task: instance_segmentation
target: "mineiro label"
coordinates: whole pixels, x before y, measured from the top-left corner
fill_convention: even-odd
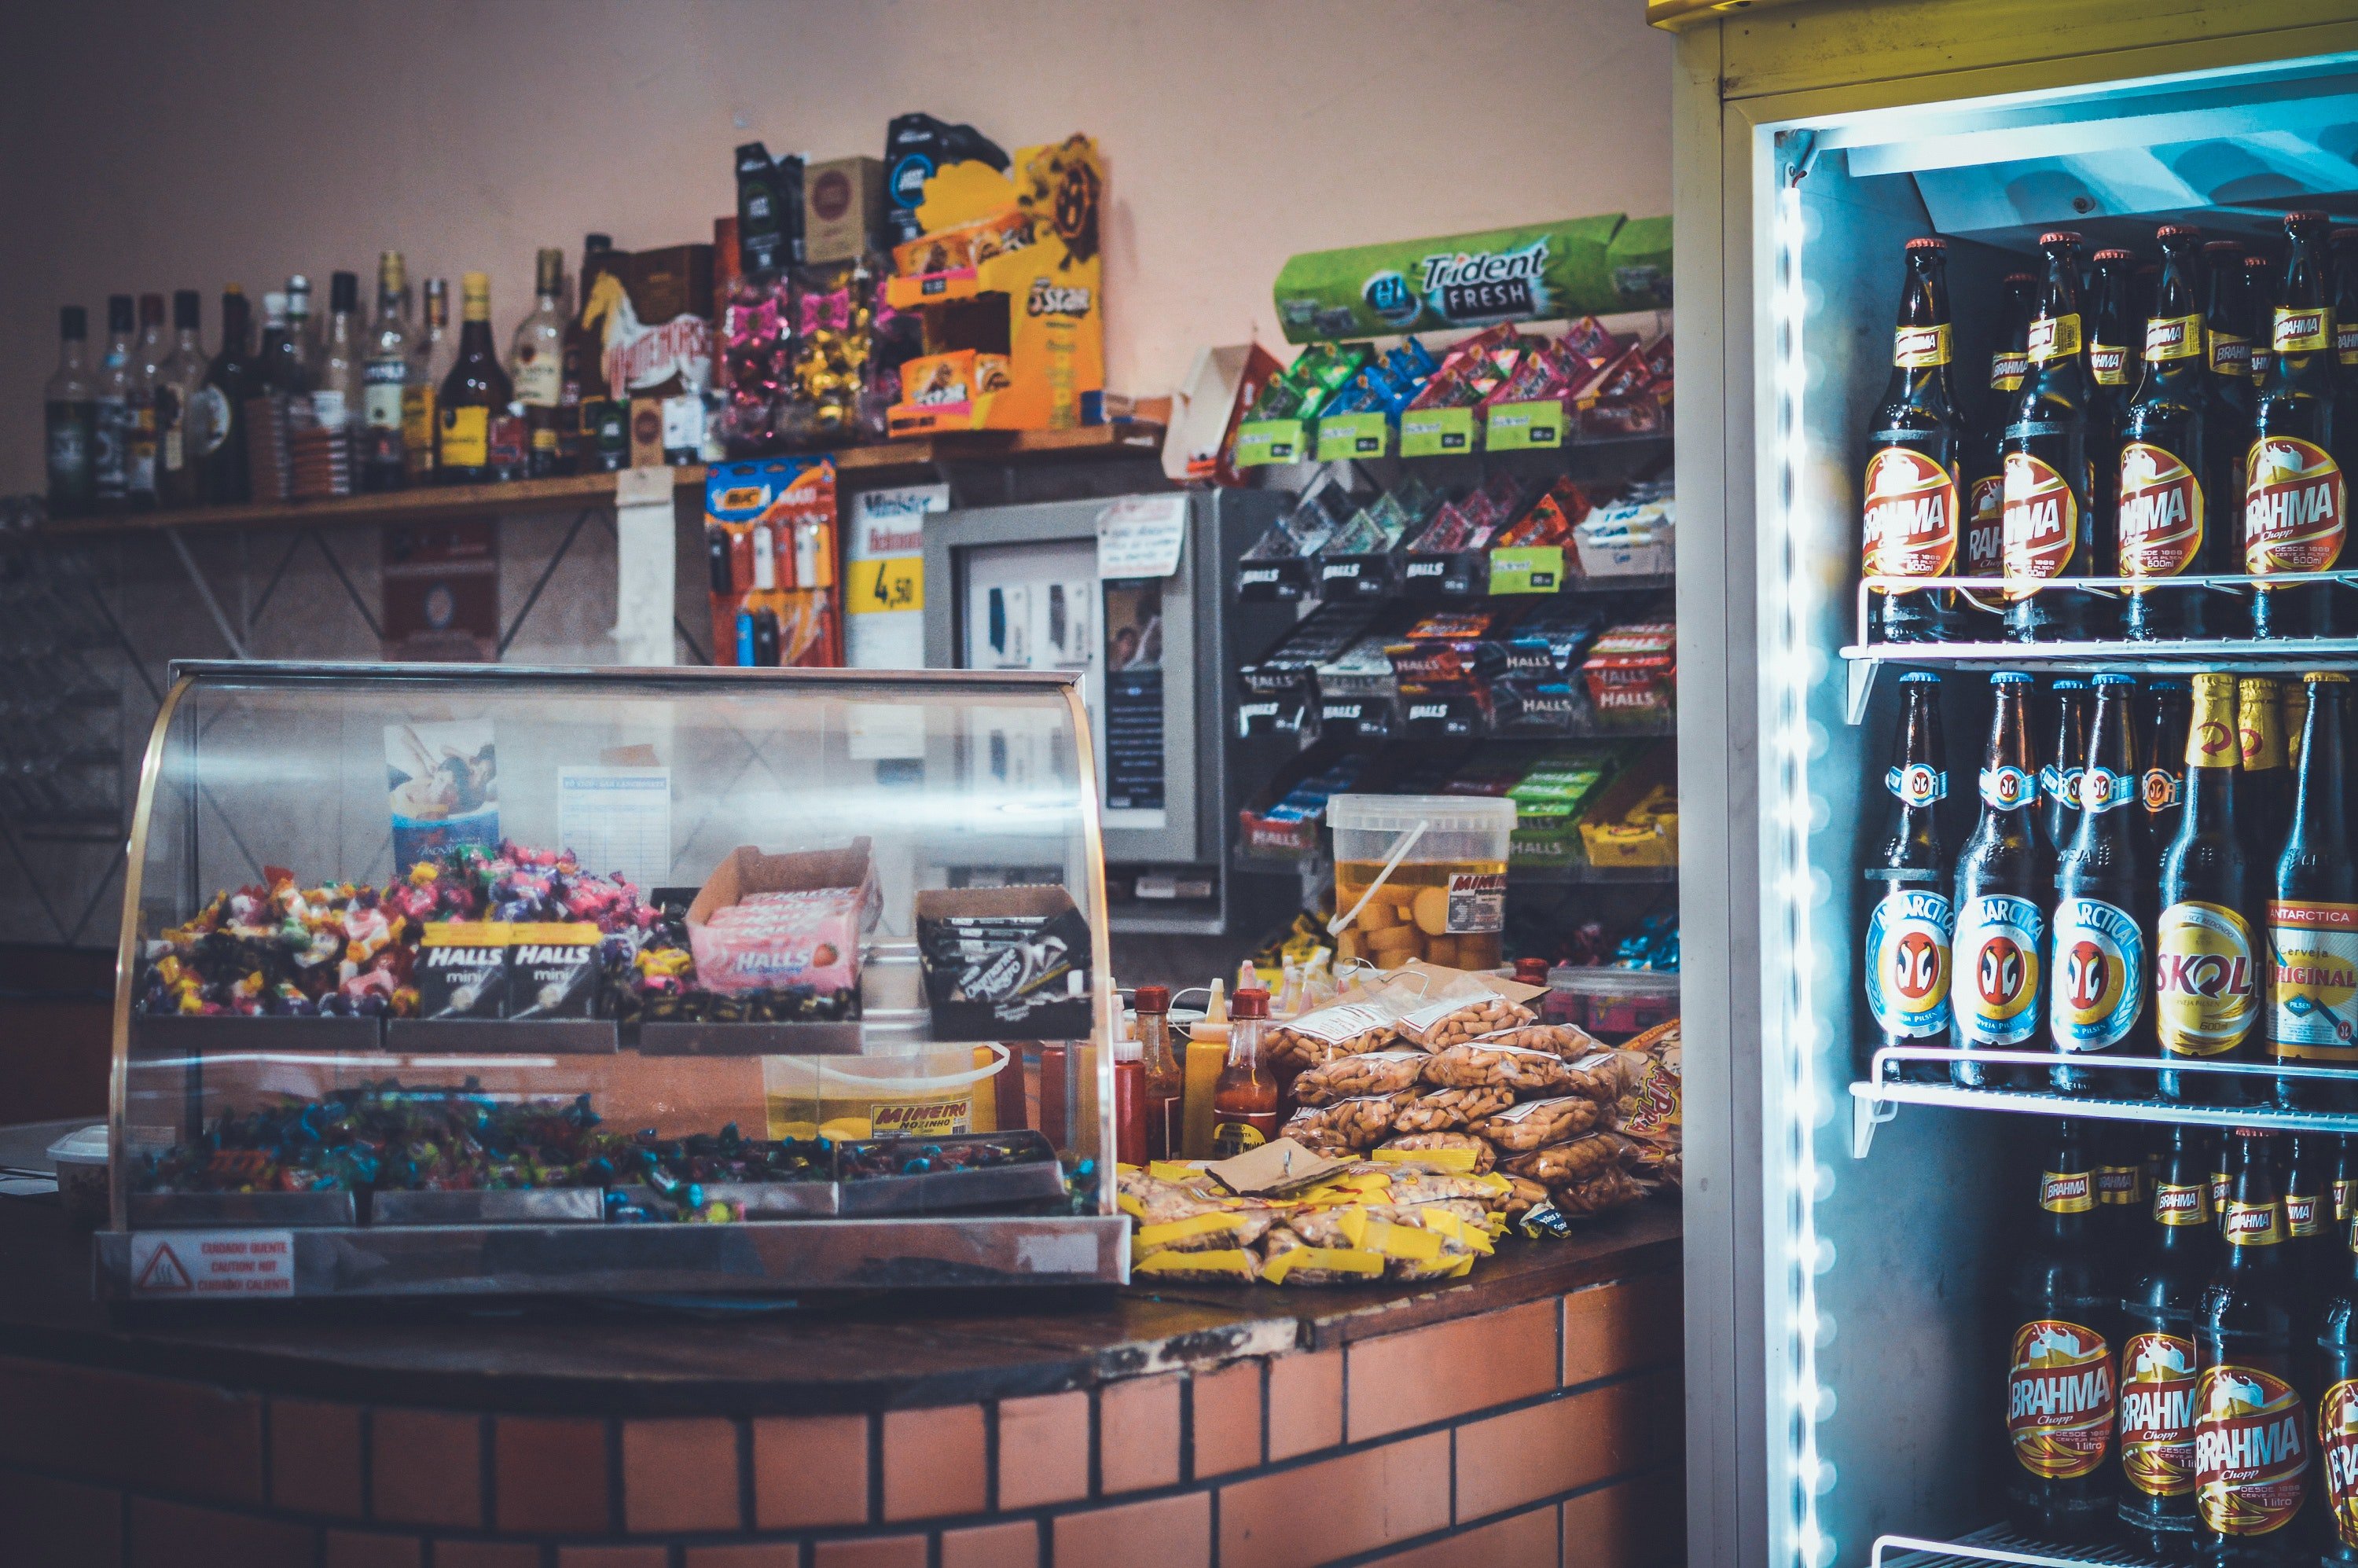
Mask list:
[[[2358,1547],[2358,1381],[2343,1380],[2328,1389],[2319,1403],[2318,1443],[2329,1508],[2340,1543],[2346,1547]]]
[[[2109,1346],[2094,1330],[2069,1322],[2040,1319],[2023,1324],[2014,1335],[2008,1385],[2007,1429],[2017,1462],[2031,1474],[2051,1478],[2068,1478],[2090,1474],[2104,1462],[2112,1434],[2115,1411],[2114,1371]]]
[[[2358,905],[2272,901],[2268,906],[2273,974],[2274,1017],[2270,1033],[2277,1051],[2286,1056],[2338,1063],[2358,1062]]]
[[[2061,898],[2055,912],[2053,950],[2056,968],[2049,1013],[2054,1042],[2068,1051],[2102,1051],[2125,1040],[2141,1013],[2146,966],[2145,941],[2136,921],[2128,913],[2100,900],[2083,897]]]
[[[2123,1344],[2118,1399],[2121,1461],[2127,1481],[2139,1492],[2151,1497],[2181,1497],[2193,1493],[2196,1484],[2194,1441],[2195,1348],[2190,1339],[2166,1333],[2132,1334]],[[2198,1197],[2200,1189],[2185,1189]]]
[[[2229,1051],[2247,1035],[2259,1016],[2255,963],[2248,922],[2235,910],[2203,901],[2186,901],[2171,905],[2158,919],[2156,935],[2155,979],[2158,1032],[2164,1051],[2177,1055],[2207,1056]]]
[[[1949,364],[1952,357],[1952,329],[1948,323],[1926,326],[1900,326],[1894,330],[1893,365],[1898,368],[1931,368]]]
[[[2204,1526],[2221,1535],[2258,1536],[2284,1527],[2299,1512],[2309,1455],[2299,1402],[2291,1388],[2277,1376],[2255,1368],[2228,1364],[2201,1370],[2196,1387],[2195,1460],[2197,1508]]]
[[[2143,442],[2129,442],[2122,449],[2119,481],[2119,548],[2121,575],[2134,577],[2166,577],[2184,573],[2194,563],[2203,539],[2203,499],[2199,481],[2183,460],[2165,448]]]
[[[1952,1003],[1957,1032],[1967,1045],[1996,1049],[2022,1047],[2031,1041],[2040,1022],[2038,1007],[2044,920],[2040,908],[2031,901],[2006,895],[1985,895],[1967,899],[1957,912],[1952,959],[1959,978]]]
[[[1870,1009],[1882,1033],[1892,1037],[1924,1038],[1943,1033],[1949,1027],[1952,918],[1949,900],[1937,893],[1920,891],[1894,891],[1879,900],[1870,918],[1866,938],[1866,986]]]
[[[2345,544],[2345,481],[2337,462],[2323,448],[2295,437],[2270,437],[2254,443],[2247,457],[2244,531],[2246,570],[2250,573],[2325,571],[2334,569]]]
[[[2062,474],[2052,464],[2029,453],[2007,453],[2004,459],[2003,575],[2009,579],[2044,580],[2061,576],[2071,564],[2077,537],[2078,509],[2076,496]],[[2008,588],[2008,598],[2029,598],[2029,590]]]
[[[1976,479],[1971,486],[1964,533],[1964,576],[1975,578],[1997,578],[2003,572],[2004,492],[2002,476],[1993,475]]]
[[[1923,454],[1903,447],[1888,447],[1875,452],[1866,465],[1865,482],[1865,535],[1868,575],[1894,577],[1938,577],[1952,572],[1959,544],[1959,492],[1955,474]]]

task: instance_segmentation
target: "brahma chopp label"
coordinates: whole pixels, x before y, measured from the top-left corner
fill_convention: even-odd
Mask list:
[[[2248,340],[2234,334],[2212,330],[2208,332],[2209,363],[2213,373],[2246,380],[2251,376],[2251,345]]]
[[[2089,362],[2093,379],[2099,384],[2112,386],[2125,385],[2127,379],[2126,368],[2128,351],[2125,345],[2109,345],[2095,341],[2089,348]]]
[[[2002,575],[2004,564],[2004,490],[2002,475],[1990,475],[1974,480],[1970,487],[1963,532],[1964,559],[1963,575],[1973,578],[1996,578]]]
[[[2203,346],[2202,319],[2199,315],[2175,318],[2149,318],[2147,324],[2144,358],[2149,362],[2201,357]]]
[[[1930,457],[1905,447],[1892,445],[1875,451],[1866,464],[1864,485],[1866,571],[1873,576],[1918,578],[1949,575],[1957,558],[1960,529],[1960,498],[1956,474]]]
[[[2195,1464],[2197,1509],[2203,1525],[2216,1534],[2241,1537],[2262,1536],[2284,1527],[2299,1513],[2309,1459],[2303,1411],[2294,1390],[2280,1378],[2264,1369],[2229,1363],[2202,1369],[2196,1385]]]
[[[2069,895],[2059,900],[2054,917],[2052,946],[2054,980],[2050,989],[2050,1022],[2053,1042],[2061,1050],[2075,1052],[2103,1051],[2125,1039],[2141,1013],[2145,989],[2146,947],[2138,924],[2131,914],[2100,899]]]
[[[2268,911],[2273,1008],[2269,1036],[2276,1052],[2283,1056],[2331,1063],[2358,1062],[2358,905],[2295,901],[2270,901]]]
[[[2040,1022],[2038,1005],[2044,927],[2043,913],[2033,901],[1995,893],[1966,899],[1958,908],[1952,952],[1957,979],[1952,1001],[1956,1031],[1965,1045],[1994,1049],[2018,1048],[2031,1044]]]
[[[2195,1348],[2190,1339],[2164,1332],[2129,1335],[2121,1348],[2118,1398],[2120,1454],[2124,1475],[2136,1491],[2150,1497],[2182,1497],[2193,1493],[2197,1483],[2194,1450]]]
[[[2358,1547],[2358,1381],[2344,1379],[2331,1386],[2320,1400],[2318,1418],[2318,1448],[2329,1509],[2338,1540],[2344,1548]]]
[[[2245,569],[2250,573],[2329,571],[2335,568],[2346,541],[2346,487],[2343,473],[2332,456],[2317,444],[2294,437],[2272,436],[2255,442],[2247,453],[2244,508]]]
[[[2070,358],[2081,352],[2082,344],[2082,319],[2077,313],[2038,317],[2030,322],[2028,339],[2028,359],[2035,364],[2061,358]]]
[[[1952,329],[1948,322],[1924,326],[1904,325],[1895,329],[1892,363],[1897,368],[1931,368],[1949,364],[1952,359]]]
[[[2279,353],[2299,353],[2320,351],[2334,346],[2331,319],[2329,312],[2320,308],[2277,308],[2273,314],[2271,341],[2274,351]]]
[[[2026,452],[2011,452],[2004,458],[2002,573],[2007,579],[2030,582],[2058,578],[2070,567],[2078,534],[2078,497],[2061,472],[2043,459]],[[2031,590],[2010,586],[2006,595],[2015,599],[2029,598]]]
[[[1896,889],[1878,901],[1869,919],[1866,943],[1866,989],[1871,1011],[1881,1032],[1889,1037],[1927,1038],[1945,1033],[1950,1023],[1952,915],[1949,899],[1936,892]]]
[[[2008,1381],[2007,1430],[2017,1462],[2033,1475],[2060,1479],[2089,1475],[2104,1463],[2112,1438],[2115,1411],[2113,1357],[2104,1337],[2086,1326],[2061,1320],[2037,1319],[2019,1325],[2013,1338]]]
[[[2198,556],[2204,535],[2203,498],[2199,480],[2183,460],[2164,447],[2133,440],[2122,448],[2118,483],[2120,572],[2127,577],[2169,577],[2187,572]]]
[[[2259,1017],[2256,967],[2249,925],[2239,912],[2212,902],[2190,900],[2169,905],[2157,922],[2154,966],[2158,1033],[2165,1053],[2177,1055],[2211,1056],[2231,1050],[2247,1036]]]

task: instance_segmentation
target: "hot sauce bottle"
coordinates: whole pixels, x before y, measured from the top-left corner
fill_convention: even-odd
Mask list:
[[[1171,1047],[1169,1033],[1170,992],[1166,987],[1143,984],[1135,989],[1133,1000],[1141,1054],[1144,1108],[1146,1121],[1145,1144],[1148,1159],[1180,1159],[1184,1141],[1183,1123],[1183,1073]]]
[[[1215,1087],[1213,1141],[1215,1159],[1234,1158],[1271,1140],[1278,1130],[1280,1094],[1275,1078],[1260,1059],[1260,1043],[1269,1015],[1269,993],[1257,987],[1238,989],[1232,998],[1229,1055]]]

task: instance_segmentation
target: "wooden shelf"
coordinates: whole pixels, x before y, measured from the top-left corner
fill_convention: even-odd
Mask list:
[[[611,472],[470,486],[437,486],[304,503],[266,503],[51,520],[43,530],[56,536],[84,536],[182,529],[339,526],[571,510],[611,503],[619,477]],[[965,432],[851,448],[832,454],[839,475],[863,480],[931,472],[943,463],[1037,463],[1159,455],[1164,432],[1160,425],[1123,422],[1051,431]],[[702,464],[673,468],[675,493],[700,492],[708,471]]]

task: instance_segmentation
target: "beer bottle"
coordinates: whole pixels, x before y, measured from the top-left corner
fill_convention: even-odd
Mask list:
[[[2190,708],[2188,683],[2175,679],[2156,679],[2146,687],[2138,749],[2145,768],[2141,779],[2141,799],[2146,816],[2148,843],[2155,851],[2157,870],[2174,838],[2182,810]],[[2232,743],[2232,727],[2227,733]]]
[[[2194,1526],[2193,1392],[2195,1385],[2194,1321],[2220,1253],[2204,1164],[2195,1130],[2174,1124],[2169,1127],[2137,1258],[2130,1266],[2123,1312],[2118,1381],[2119,1447],[2124,1482],[2118,1511],[2121,1525],[2137,1549],[2163,1562],[2187,1557]]]
[[[1939,819],[1940,802],[1948,792],[1939,712],[1940,677],[1926,671],[1902,676],[1903,711],[1894,762],[1886,773],[1886,785],[1895,798],[1887,830],[1865,869],[1874,902],[1866,921],[1865,984],[1877,1046],[1934,1045],[1950,1028],[1951,948],[1953,923],[1947,890],[1952,867]],[[1918,1065],[1907,1076],[1920,1078],[1946,1076]]]
[[[2145,375],[2125,413],[2115,482],[2120,576],[2232,575],[2242,571],[2241,537],[2211,516],[2218,504],[2216,476],[2234,465],[2221,450],[2212,377],[2204,366],[2196,229],[2170,224],[2158,231],[2164,260],[2153,313],[2145,325]],[[2175,589],[2126,596],[2126,631],[2132,638],[2159,640],[2243,634],[2242,617],[2226,612],[2235,601],[2213,590]]]
[[[2275,357],[2273,311],[2276,302],[2275,266],[2266,256],[2247,254],[2241,260],[2244,274],[2244,304],[2250,326],[2250,373],[2255,390],[2255,407]]]
[[[2028,323],[2038,280],[2028,272],[2017,272],[2005,277],[1982,420],[1970,444],[1964,534],[1964,576],[1994,579],[2004,575],[2002,438],[2027,369]],[[1981,590],[1960,606],[1971,639],[1996,641],[2004,632],[2004,615],[1995,607],[2001,601],[1989,590]]]
[[[2056,740],[2039,773],[2042,819],[2046,843],[2059,855],[2073,836],[2079,815],[2079,781],[2087,761],[2092,696],[2083,681],[2066,678],[2052,683],[2057,724]]]
[[[2005,1494],[2010,1520],[2025,1534],[2053,1542],[2103,1540],[2115,1519],[2114,1467],[2106,1462],[2114,1433],[2117,1285],[2109,1290],[2097,1233],[2093,1166],[2078,1122],[2056,1121],[2039,1177],[2037,1218],[2019,1239],[2012,1279],[2006,1426],[2016,1465],[2007,1472]]]
[[[2255,1061],[2259,1041],[2259,957],[2255,949],[2251,919],[2260,905],[2260,861],[2248,856],[2239,825],[2234,678],[2223,673],[2194,676],[2194,714],[2183,745],[2186,803],[2161,864],[2155,945],[2156,1026],[2161,1053],[2168,1057],[2218,1061]],[[2213,1105],[2245,1103],[2255,1087],[2242,1075],[2162,1072],[2158,1087],[2163,1099]]]
[[[2348,1227],[2353,1217],[2353,1198],[2358,1198],[2358,1152],[2354,1152],[2353,1141],[2345,1136],[2334,1140],[2334,1159],[2329,1191],[2331,1206],[2331,1223],[2337,1227]]]
[[[2284,831],[2290,816],[2293,778],[2288,763],[2279,683],[2266,676],[2242,676],[2237,681],[2238,744],[2243,778],[2239,791],[2247,857],[2265,871],[2272,867],[2283,846]]]
[[[1952,324],[1945,274],[1946,241],[1927,237],[1909,240],[1905,249],[1906,270],[1895,330],[1891,378],[1872,426],[1864,482],[1865,570],[1870,576],[1915,579],[1955,576],[1959,568],[1961,517],[1960,480],[1964,436],[1951,383]],[[1878,636],[1891,642],[1938,640],[1952,632],[1953,594],[1923,591],[1879,595]]]
[[[1952,1046],[1959,1050],[2033,1050],[2044,1014],[2040,1005],[2046,898],[2053,884],[2053,857],[2035,808],[2039,786],[2034,775],[2028,705],[2033,677],[2019,672],[1998,672],[1990,678],[1995,700],[1991,731],[1978,783],[1982,811],[1958,858],[1955,878]],[[1952,1064],[1952,1080],[1963,1087],[2034,1087],[2034,1069],[1961,1062]]]
[[[2339,446],[2335,455],[2346,477],[2353,466],[2353,450],[2358,450],[2358,226],[2334,228],[2330,243],[2333,282],[2331,297],[2336,362],[2336,398],[2334,433]]]
[[[2144,1152],[2136,1126],[2128,1123],[2097,1122],[2091,1134],[2100,1245],[2110,1277],[2118,1278],[2132,1267],[2139,1252],[2147,1198]]]
[[[2322,1313],[2319,1339],[2320,1396],[2316,1424],[2320,1451],[2320,1498],[2327,1511],[2322,1520],[2320,1562],[2340,1568],[2358,1566],[2358,1224],[2345,1218],[2334,1230],[2336,1278]]]
[[[2035,593],[2031,585],[2105,574],[2115,555],[2097,549],[2087,421],[2090,392],[2079,290],[2080,236],[2052,230],[2039,237],[2047,265],[2028,336],[2028,369],[2000,444],[2004,469],[2004,574],[2008,580],[2007,629],[2019,641],[2055,641],[2109,635],[2114,617],[2071,588]]]
[[[2235,1129],[2233,1184],[2223,1227],[2226,1247],[2197,1314],[2195,1391],[2196,1552],[2205,1563],[2221,1565],[2293,1561],[2300,1537],[2297,1522],[2310,1486],[2309,1411],[2299,1390],[2296,1336],[2309,1326],[2295,1324],[2283,1251],[2285,1220],[2274,1184],[2268,1133],[2253,1128]]]
[[[2147,1054],[2152,1029],[2146,1004],[2151,981],[2147,937],[2150,861],[2141,813],[2132,807],[2138,779],[2131,718],[2136,682],[2125,675],[2094,676],[2095,699],[2088,765],[2080,781],[2081,811],[2071,841],[2059,853],[2056,910],[2050,921],[2050,1034],[2053,1048],[2064,1058],[2050,1074],[2055,1090],[2071,1095],[2097,1092],[2099,1075],[2071,1063],[2092,1053]]]
[[[2301,1322],[2315,1322],[2332,1282],[2333,1263],[2340,1243],[2330,1223],[2330,1170],[2332,1157],[2331,1140],[2325,1134],[2294,1131],[2288,1140],[2289,1147],[2283,1179],[2283,1199],[2286,1215],[2285,1255],[2293,1287],[2295,1317]]]
[[[2244,460],[2250,444],[2255,392],[2251,376],[2251,346],[2245,320],[2248,295],[2240,243],[2213,240],[2202,247],[2205,290],[2204,356],[2211,373],[2214,418],[2213,444],[2219,461],[2216,484],[2206,474],[2204,483],[2210,514],[2205,525],[2228,531],[2235,540],[2237,569],[2242,570]]]
[[[2138,387],[2132,372],[2135,341],[2142,334],[2143,319],[2134,310],[2136,256],[2125,249],[2107,248],[2094,253],[2089,304],[2087,362],[2090,395],[2086,438],[2093,483],[2092,493],[2098,564],[2091,569],[2096,575],[2114,575],[2120,554],[2115,476],[2119,470],[2121,435],[2128,407]]]
[[[2337,569],[2346,536],[2344,478],[2338,460],[2333,418],[2337,384],[2324,213],[2295,211],[2284,220],[2290,243],[2272,320],[2274,353],[2257,394],[2244,476],[2244,543],[2246,569],[2254,574],[2329,572]],[[2266,638],[2345,635],[2358,621],[2343,602],[2347,592],[2335,584],[2321,582],[2311,587],[2259,589],[2254,600],[2254,634]]]
[[[2211,1197],[2213,1218],[2220,1234],[2223,1238],[2226,1214],[2233,1179],[2232,1166],[2234,1151],[2237,1146],[2234,1133],[2227,1129],[2220,1129],[2212,1144]]]
[[[2345,817],[2348,677],[2341,674],[2307,674],[2309,705],[2303,726],[2302,756],[2288,835],[2276,863],[2268,915],[2272,990],[2267,1038],[2274,1059],[2297,1065],[2358,1068],[2358,867],[2353,866]],[[2317,1109],[2349,1109],[2354,1097],[2345,1084],[2284,1078],[2277,1080],[2278,1103]]]

